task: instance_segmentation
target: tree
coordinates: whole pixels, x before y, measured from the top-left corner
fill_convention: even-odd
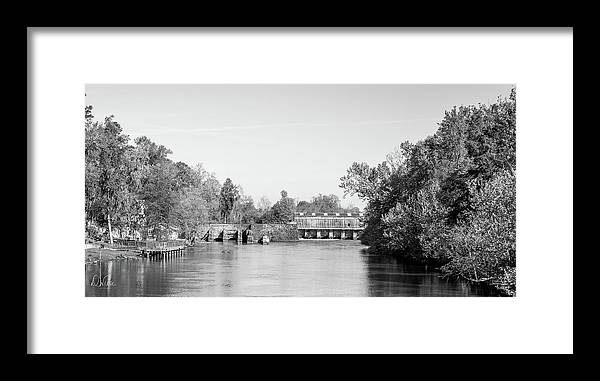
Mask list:
[[[515,177],[509,170],[497,174],[489,181],[472,181],[469,185],[473,195],[471,200],[473,207],[466,215],[453,229],[451,234],[447,234],[442,248],[439,244],[427,247],[428,251],[443,251],[449,260],[441,269],[448,275],[457,276],[473,282],[487,282],[493,284],[510,295],[514,295],[516,290],[516,222]]]
[[[508,99],[500,99],[494,104],[455,107],[445,113],[435,134],[415,143],[403,142],[376,167],[371,167],[365,163],[354,163],[340,180],[345,194],[355,194],[366,201],[365,217],[367,225],[361,237],[362,242],[370,245],[369,251],[384,252],[441,264],[445,275],[459,277],[475,282],[488,282],[510,294],[514,294],[515,254],[515,235],[514,212],[515,195],[514,178],[516,170],[516,93],[513,88]]]
[[[258,210],[263,213],[267,211],[271,208],[271,203],[267,197],[266,196],[262,196],[258,202],[257,205]]]
[[[289,197],[287,191],[283,190],[281,192],[281,198],[272,208],[272,217],[273,222],[284,223],[290,222],[294,217],[295,207],[295,203],[293,199]]]
[[[311,213],[358,213],[360,209],[351,205],[347,208],[342,207],[339,197],[333,194],[327,195],[320,194],[311,198],[310,202],[302,200],[297,203],[296,208],[296,212]]]
[[[112,219],[118,218],[122,210],[122,205],[128,197],[126,156],[128,136],[122,134],[121,126],[110,116],[106,118],[103,123],[96,123],[92,122],[91,106],[86,111],[85,116],[86,120],[85,127],[86,190],[86,209],[90,216],[102,225],[107,224],[109,240],[113,244]]]
[[[199,180],[195,171],[186,164],[182,162],[178,162],[174,164],[175,168],[174,185],[174,189],[178,191],[182,190],[186,188],[199,186]]]
[[[355,206],[351,203],[346,206],[348,207],[342,209],[342,212],[349,213],[358,213],[360,212],[360,208]]]
[[[233,184],[230,178],[227,178],[223,185],[221,189],[220,196],[220,208],[222,219],[223,217],[226,224],[227,220],[231,213],[237,201],[239,200],[240,194],[237,186]]]
[[[196,164],[193,168],[194,174],[195,172],[196,185],[200,190],[203,199],[206,203],[208,210],[207,222],[216,222],[221,220],[220,198],[221,186],[214,173],[210,173],[204,169],[203,164]]]
[[[195,236],[198,224],[205,221],[208,221],[209,215],[209,207],[203,196],[201,188],[196,187],[188,187],[178,195],[177,202],[174,207],[171,215],[171,219],[181,231],[181,236],[184,238],[191,238]]]
[[[320,194],[317,196],[312,198],[312,202],[313,208],[316,212],[327,213],[333,213],[341,211],[341,206],[339,198],[335,194],[325,195]]]
[[[340,187],[344,189],[345,194],[353,195],[357,195],[362,198],[369,200],[375,199],[384,180],[376,170],[372,168],[371,169],[367,163],[359,163],[356,162],[347,170],[347,174],[340,179],[341,182]]]
[[[219,221],[221,217],[221,186],[213,173],[206,171],[200,163],[192,167],[182,162],[173,163],[168,157],[172,150],[155,143],[145,136],[136,138],[133,145],[128,145],[129,138],[123,134],[120,125],[114,121],[112,116],[105,119],[102,123],[95,121],[92,112],[92,106],[85,106],[85,194],[86,232],[92,233],[99,238],[104,227],[108,227],[108,236],[111,241],[117,230],[122,237],[125,232],[129,235],[146,237],[147,232],[153,232],[157,238],[161,238],[163,231],[175,227],[179,229],[182,236],[192,236],[198,223]],[[251,218],[253,204],[243,203],[242,210]]]
[[[296,207],[296,211],[299,212],[305,213],[313,211],[312,210],[312,206],[313,206],[311,202],[303,201],[299,201]]]
[[[102,211],[102,206],[100,202],[99,177],[100,177],[99,158],[100,153],[99,144],[100,127],[93,119],[92,106],[86,106],[85,109],[85,202],[86,224],[86,229],[90,229],[90,223],[94,221],[98,221]]]
[[[400,202],[386,214],[382,219],[384,230],[385,243],[389,251],[399,251],[415,259],[426,257],[430,259],[439,259],[438,253],[434,249],[424,253],[422,245],[425,236],[429,239],[435,238],[445,225],[445,221],[448,211],[438,200],[439,184],[434,180],[411,197],[405,202]]]
[[[145,136],[135,138],[136,149],[138,154],[138,160],[142,166],[152,166],[158,164],[163,161],[166,160],[168,155],[173,152],[162,145],[158,145]]]
[[[237,204],[237,221],[240,221],[242,223],[254,223],[259,219],[260,213],[254,205],[253,199],[249,196],[242,195],[239,200]]]
[[[266,196],[262,196],[257,204],[258,212],[258,216],[255,222],[260,223],[270,223],[273,219],[273,215],[271,207],[272,205],[270,201]]]
[[[160,239],[165,229],[169,230],[170,217],[174,207],[176,206],[178,198],[174,180],[176,173],[175,166],[169,161],[162,161],[150,167],[149,173],[144,186],[139,195],[140,199],[144,201],[144,212],[147,222],[147,226],[151,227],[155,235]]]

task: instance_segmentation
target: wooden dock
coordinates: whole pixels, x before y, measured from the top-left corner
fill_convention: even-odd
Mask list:
[[[115,244],[139,251],[143,257],[153,259],[165,259],[183,255],[185,252],[185,240],[180,239],[161,241],[142,241],[130,240],[114,239]]]

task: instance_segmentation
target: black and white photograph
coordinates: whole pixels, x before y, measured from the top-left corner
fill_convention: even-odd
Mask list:
[[[514,296],[516,292],[516,88],[514,84],[438,85],[89,85],[85,88],[85,275],[85,296]]]
[[[27,27],[28,238],[27,243],[27,353],[39,354],[573,354],[573,28],[246,28]]]

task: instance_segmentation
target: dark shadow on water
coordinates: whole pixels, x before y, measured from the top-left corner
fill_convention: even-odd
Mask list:
[[[471,284],[465,281],[445,278],[441,278],[441,273],[432,266],[406,263],[400,258],[394,256],[370,254],[363,250],[362,257],[366,265],[369,288],[368,292],[369,296],[431,296],[435,297],[442,296],[501,296],[498,292],[491,287]]]

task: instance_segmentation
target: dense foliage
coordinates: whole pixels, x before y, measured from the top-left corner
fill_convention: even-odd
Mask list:
[[[516,244],[516,195],[515,182],[516,160],[516,93],[513,89],[508,99],[500,99],[492,105],[460,106],[446,112],[435,134],[417,143],[404,142],[379,165],[370,168],[366,163],[354,163],[341,180],[341,186],[348,194],[356,194],[368,202],[365,213],[367,225],[361,239],[372,251],[398,254],[412,260],[439,264],[446,275],[492,284],[512,296],[515,292]]]
[[[267,219],[268,222],[275,222],[284,223],[292,221],[294,217],[295,209],[295,203],[293,199],[289,197],[286,190],[281,190],[281,199],[274,204],[271,210],[271,214]]]
[[[85,106],[85,187],[86,233],[93,238],[107,238],[111,240],[114,235],[124,238],[163,238],[175,231],[185,238],[194,236],[197,224],[208,222],[220,222],[231,214],[243,198],[237,193],[225,201],[230,191],[239,189],[228,179],[222,188],[215,175],[206,171],[200,163],[192,167],[182,162],[174,162],[167,157],[173,152],[163,146],[156,144],[146,137],[136,138],[133,145],[129,145],[129,137],[123,134],[121,126],[110,117],[105,118],[103,122],[95,121],[92,112],[92,106]]]
[[[311,201],[301,201],[297,203],[296,210],[297,212],[332,213],[340,212],[341,213],[352,212],[357,213],[359,212],[359,208],[351,206],[347,208],[343,208],[340,201],[339,197],[333,194],[327,195],[320,194],[314,197],[313,197]]]

